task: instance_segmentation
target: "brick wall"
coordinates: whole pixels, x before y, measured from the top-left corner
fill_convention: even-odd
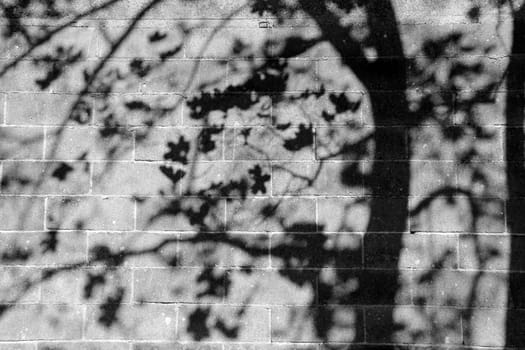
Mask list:
[[[505,138],[505,78],[512,38],[512,14],[508,3],[497,7],[494,2],[394,0],[395,20],[389,17],[388,1],[378,1],[380,12],[367,5],[344,9],[332,2],[325,17],[320,2],[296,11],[301,3],[167,0],[102,0],[91,3],[78,1],[56,3],[57,17],[36,0],[7,11],[14,2],[3,3],[0,89],[0,349],[154,350],[182,348],[231,349],[348,347],[352,349],[416,349],[502,348],[505,344],[507,318],[524,319],[518,300],[507,300],[509,276],[520,281],[521,270],[509,270],[511,244],[520,248],[523,237],[511,235],[505,208],[507,197]],[[392,82],[391,61],[407,64],[406,83]],[[360,56],[383,64],[368,70],[358,65]],[[361,43],[358,55],[346,50],[348,41]],[[386,56],[399,38],[403,51]],[[341,41],[340,28],[349,38]],[[399,33],[387,29],[394,23]]]

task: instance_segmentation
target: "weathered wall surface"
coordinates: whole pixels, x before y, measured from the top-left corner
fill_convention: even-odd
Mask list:
[[[65,1],[56,7],[69,9],[65,18],[51,18],[34,7],[10,17],[20,18],[24,31],[17,32],[9,18],[3,18],[1,31],[15,30],[1,45],[0,124],[0,349],[79,349],[144,350],[206,347],[212,349],[346,347],[353,349],[394,349],[393,344],[421,349],[502,348],[505,343],[505,321],[511,312],[515,320],[525,320],[525,314],[506,297],[508,276],[521,276],[522,271],[509,271],[510,236],[505,212],[506,190],[504,135],[508,124],[505,118],[505,74],[509,61],[512,21],[510,5],[487,1],[393,1],[404,58],[408,68],[406,90],[392,90],[388,68],[383,73],[385,86],[366,86],[358,71],[334,44],[329,33],[303,11],[277,15],[270,10],[260,14],[238,1],[161,1],[139,16],[139,12],[152,1],[122,0],[60,28],[68,19],[103,3]],[[382,27],[368,23],[365,11],[359,6],[349,11],[333,10],[353,41],[361,39],[367,61],[382,60],[379,43],[367,40]],[[392,118],[374,116],[380,106],[406,99],[410,118],[392,107]],[[54,31],[49,41],[27,40]]]

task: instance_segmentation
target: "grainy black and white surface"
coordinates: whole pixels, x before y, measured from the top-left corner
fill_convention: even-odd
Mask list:
[[[525,349],[525,210],[525,92],[525,4],[513,0],[0,0],[0,350],[153,350],[186,349],[226,350],[289,349]]]

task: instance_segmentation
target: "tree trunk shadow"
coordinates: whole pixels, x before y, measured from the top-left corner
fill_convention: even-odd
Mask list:
[[[523,7],[514,14],[514,25],[512,35],[512,48],[507,76],[506,125],[505,143],[506,161],[507,195],[506,209],[508,229],[510,235],[510,261],[509,268],[508,305],[506,325],[506,346],[525,346],[525,334],[522,327],[525,322],[525,313],[522,309],[525,305],[525,297],[523,281],[519,273],[513,273],[525,269],[525,261],[523,257],[524,240],[515,235],[525,232],[525,218],[523,211],[525,188],[524,144],[525,138],[523,127],[525,119],[524,111],[525,103],[524,91],[525,73],[524,57],[525,51],[525,11]]]
[[[364,238],[365,260],[365,268],[387,267],[382,261],[377,264],[376,259],[383,259],[374,244],[374,233],[381,232],[390,234],[386,244],[392,264],[388,268],[391,275],[388,279],[369,280],[365,283],[373,283],[373,286],[361,286],[367,290],[373,289],[379,291],[379,298],[375,297],[369,304],[374,305],[380,299],[382,305],[391,305],[382,312],[375,307],[365,311],[367,341],[376,342],[393,342],[397,326],[394,319],[394,311],[396,303],[396,296],[399,289],[399,271],[397,265],[402,246],[402,233],[407,232],[408,210],[408,199],[410,180],[409,154],[410,144],[407,126],[411,124],[409,108],[405,95],[407,88],[407,68],[394,8],[389,0],[370,1],[366,6],[372,35],[372,41],[376,51],[377,57],[368,70],[361,78],[369,93],[375,131],[375,156],[371,171],[365,184],[369,188],[371,197],[370,208],[370,218]]]

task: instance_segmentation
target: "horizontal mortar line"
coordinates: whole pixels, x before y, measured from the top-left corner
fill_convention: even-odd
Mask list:
[[[153,97],[161,95],[164,96],[172,96],[183,97],[184,94],[177,92],[172,92],[168,91],[166,92],[160,92],[156,93],[148,92],[110,92],[106,93],[98,92],[90,92],[86,93],[86,96],[104,97],[109,96],[109,97],[130,96],[140,96]],[[5,92],[2,94],[13,95],[58,95],[62,96],[64,95],[73,97],[78,96],[78,92],[65,92],[47,91],[43,91],[40,90],[36,91],[13,91]],[[233,96],[236,93],[232,93]]]
[[[165,17],[151,16],[141,19],[140,23],[158,22],[162,23],[170,21],[177,22],[181,20],[200,21],[211,21],[222,22],[229,13],[228,12],[221,14],[223,17],[207,17],[193,16],[189,17],[181,16],[167,16]],[[268,15],[263,17],[256,15],[237,15],[231,19],[232,22],[239,21],[274,21],[287,20],[289,21],[311,19],[311,16],[305,15],[297,15],[280,17]],[[100,22],[113,21],[129,22],[135,19],[134,17],[120,17],[112,18],[102,15],[92,15],[88,17],[80,19],[72,26],[80,26],[85,22]],[[453,23],[478,27],[482,24],[476,21],[474,22],[464,15],[457,15],[449,14],[441,16],[432,11],[434,18],[444,19],[455,18],[460,18],[465,21],[459,22],[445,22],[445,24]],[[23,17],[22,19],[28,22],[38,22],[34,24],[23,24],[29,26],[40,26],[39,21],[46,21],[48,24],[49,18],[43,17]],[[400,25],[416,25],[432,23],[434,22],[414,22],[414,20],[397,20],[396,23]],[[513,18],[512,16],[504,13],[500,14],[497,10],[488,11],[492,14],[498,14],[504,17]],[[412,10],[409,14],[428,14],[428,11]],[[351,15],[350,18],[356,20],[362,19],[359,15]],[[317,28],[317,25],[310,25],[307,27]],[[9,24],[5,19],[3,25]],[[70,19],[71,17],[62,18],[62,20]],[[19,17],[4,17],[7,18],[21,18]],[[48,27],[54,27],[59,25],[51,25]],[[296,25],[289,25],[295,28]],[[193,7],[193,9],[198,9],[198,7]],[[101,10],[103,13],[105,10]]]
[[[210,305],[236,307],[251,306],[263,309],[274,309],[278,307],[292,308],[297,307],[319,307],[317,308],[340,306],[353,306],[357,309],[365,311],[368,309],[380,309],[401,308],[410,309],[414,308],[420,310],[422,306],[417,304],[357,304],[297,304],[292,304],[288,305],[280,304],[246,304],[240,303],[230,304],[219,302],[203,302],[199,301],[191,302],[169,301],[157,301],[153,302],[136,302],[114,303],[116,304],[126,306],[140,307],[146,305],[161,305],[177,307],[182,307],[204,305]],[[501,311],[525,311],[525,308],[513,308],[493,306],[488,306],[466,307],[450,305],[439,305],[425,305],[425,308],[430,309],[462,310]],[[60,303],[32,302],[30,303],[1,303],[0,305],[7,305],[27,307],[28,306],[68,306],[77,308],[86,307],[90,307],[104,305],[104,303]]]
[[[476,160],[466,163],[460,160],[450,159],[425,159],[421,158],[415,159],[398,159],[356,160],[334,159],[304,159],[300,160],[290,159],[234,159],[230,158],[224,159],[205,159],[194,161],[188,161],[186,165],[180,162],[167,159],[146,159],[138,157],[134,159],[130,158],[122,159],[84,159],[66,158],[44,159],[37,158],[19,159],[0,159],[0,162],[7,163],[55,163],[59,162],[80,163],[104,163],[115,164],[119,163],[152,164],[159,164],[164,165],[166,164],[177,165],[181,167],[186,167],[190,164],[230,164],[256,163],[262,165],[289,165],[308,164],[312,165],[333,164],[404,164],[408,163],[421,164],[456,164],[464,166],[473,165],[482,165],[493,164],[497,165],[508,164],[521,164],[522,162],[515,160],[494,159]]]
[[[404,273],[451,272],[474,273],[481,273],[488,275],[525,274],[524,270],[492,269],[475,269],[453,268],[419,268],[421,267],[383,268],[362,266],[360,267],[336,267],[332,266],[318,267],[302,267],[298,268],[290,267],[285,268],[276,266],[267,267],[255,266],[222,265],[216,266],[201,265],[189,266],[184,265],[171,267],[169,266],[153,266],[123,265],[117,266],[100,263],[91,263],[87,262],[81,262],[87,264],[64,272],[67,273],[105,269],[114,272],[120,271],[125,272],[134,271],[147,270],[159,271],[182,272],[188,270],[200,271],[204,268],[212,267],[217,270],[222,270],[239,273],[244,271],[271,272],[273,273],[283,271],[318,272],[329,270],[332,271],[355,272],[366,272],[370,271],[377,272],[394,272],[402,275]],[[4,265],[0,264],[0,269],[21,269],[34,270],[35,272],[64,267],[69,267],[74,265],[61,264],[53,265]],[[273,256],[274,258],[279,259],[279,257]],[[148,255],[146,253],[141,255]]]
[[[164,63],[168,62],[200,61],[243,61],[252,62],[253,60],[270,61],[275,61],[283,58],[292,61],[340,61],[341,55],[327,56],[320,55],[310,56],[302,56],[286,57],[274,56],[246,57],[226,56],[209,54],[207,55],[176,57],[172,57],[162,60],[155,56],[149,56],[137,57],[136,55],[124,56],[114,56],[107,60],[108,64],[112,62],[126,62],[136,58],[149,62],[157,62]],[[465,54],[461,55],[444,55],[439,58],[446,59],[481,58],[486,58],[492,60],[501,60],[511,58],[525,58],[525,54],[509,54],[497,55],[475,54]],[[387,55],[378,56],[377,59],[404,60],[410,63],[410,59],[424,58],[428,58],[428,55],[416,54],[408,57]],[[101,61],[103,58],[94,55],[78,60],[73,64],[78,64],[84,62]],[[0,63],[18,60],[18,55],[10,58],[1,58]],[[351,61],[361,59],[359,55],[344,57]],[[24,57],[21,61],[30,62],[35,59],[32,57]],[[185,42],[181,42],[184,47],[188,46]]]
[[[170,235],[178,234],[185,235],[207,234],[211,235],[216,234],[224,234],[224,231],[195,231],[189,230],[185,231],[177,230],[166,230],[162,231],[156,230],[133,230],[91,229],[84,229],[80,230],[76,229],[62,229],[58,228],[54,229],[51,228],[47,230],[38,230],[2,229],[0,233],[6,234],[13,233],[25,234],[44,233],[52,231],[59,233],[66,233],[70,232],[74,233],[83,232],[90,234],[97,233],[120,234],[147,234]],[[525,233],[519,233],[511,234],[505,231],[501,232],[485,232],[479,233],[464,231],[431,231],[421,234],[417,233],[412,233],[407,231],[403,232],[380,231],[368,232],[362,231],[342,232],[335,234],[348,235],[409,235],[414,237],[418,236],[422,237],[436,235],[448,236],[459,235],[462,240],[461,236],[498,237],[496,236],[507,237],[518,237],[525,236]],[[278,231],[242,231],[229,231],[225,234],[232,235],[279,235],[288,234],[305,235],[326,234],[321,231],[300,232]],[[334,233],[328,233],[328,235],[334,235]]]
[[[211,199],[227,200],[229,199],[233,200],[268,199],[291,199],[298,200],[303,199],[307,200],[322,199],[339,199],[343,200],[346,199],[373,200],[418,199],[423,199],[433,198],[433,196],[423,195],[403,195],[381,196],[376,196],[358,193],[345,195],[317,194],[293,194],[289,193],[270,195],[256,195],[244,197],[242,196],[223,196],[201,195],[198,194],[190,195],[166,194],[162,195],[142,194],[138,193],[134,194],[106,194],[102,193],[98,194],[44,194],[22,193],[0,193],[0,197],[9,198],[13,197],[18,198],[44,198],[48,197],[53,198],[112,198],[144,199],[156,199],[160,198],[169,199]],[[509,199],[505,199],[498,197],[486,196],[488,197],[475,197],[480,199],[491,200],[506,201],[520,199],[525,197],[512,197]],[[465,195],[459,194],[447,197],[461,199],[465,198]],[[440,196],[445,198],[445,195]]]
[[[203,91],[210,92],[208,89],[198,90],[193,90],[189,91],[183,91],[151,90],[141,91],[137,90],[128,92],[114,93],[115,95],[144,94],[147,96],[166,95],[180,96],[186,99],[189,96],[194,96]],[[406,92],[406,90],[392,90],[388,89],[370,90],[350,90],[332,89],[325,86],[325,92],[332,93],[343,93],[358,94],[367,96],[371,93],[397,94]],[[72,91],[66,90],[49,92],[51,91],[31,90],[2,90],[0,87],[0,94],[37,94],[78,95],[79,91]],[[311,87],[310,89],[286,90],[285,91],[279,90],[253,90],[266,96],[287,94],[292,95],[299,95],[308,91],[313,92],[319,91],[318,87]],[[495,94],[501,94],[509,92],[522,92],[522,90],[516,90],[498,89],[491,92]],[[456,95],[460,95],[463,93],[468,93],[482,91],[478,89],[463,89],[455,92]],[[218,95],[243,95],[251,92],[219,92]],[[96,95],[105,94],[94,91],[92,92],[88,92],[87,95]],[[453,90],[447,89],[436,90],[436,93],[440,92],[450,92]],[[422,88],[415,87],[407,89],[410,90],[420,91]]]

